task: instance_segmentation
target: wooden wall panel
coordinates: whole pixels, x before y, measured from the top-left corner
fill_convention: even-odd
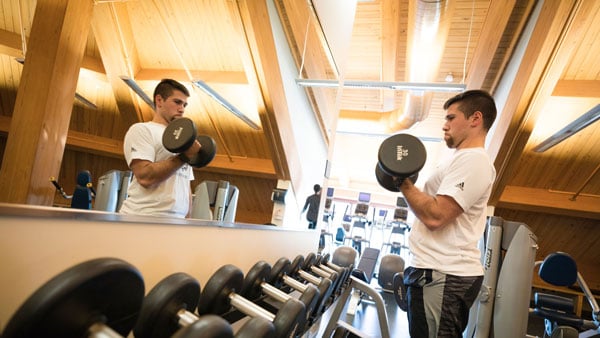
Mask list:
[[[541,260],[550,253],[560,251],[570,254],[577,262],[580,271],[591,289],[600,292],[600,253],[597,249],[600,242],[600,222],[596,220],[564,216],[560,216],[505,209],[496,209],[495,215],[507,220],[521,222],[529,226],[538,239],[538,250],[536,260]]]
[[[13,111],[16,100],[18,86],[23,66],[17,62],[12,57],[5,55],[0,55],[0,116],[12,116]]]
[[[77,92],[82,96],[96,105],[99,109],[94,109],[86,106],[77,100],[74,102],[69,129],[72,131],[77,131],[88,134],[119,140],[123,140],[125,134],[130,125],[124,121],[118,110],[110,84],[108,82],[88,81],[80,75],[80,80],[77,87]]]

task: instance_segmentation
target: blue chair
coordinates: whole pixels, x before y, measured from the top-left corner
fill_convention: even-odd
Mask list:
[[[77,182],[71,201],[71,208],[91,210],[92,208],[92,200],[91,177],[91,173],[87,170],[83,170],[78,173],[76,184]]]

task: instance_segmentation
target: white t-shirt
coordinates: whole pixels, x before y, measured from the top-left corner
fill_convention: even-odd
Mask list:
[[[122,204],[119,212],[126,214],[136,214],[185,218],[189,210],[191,189],[190,181],[194,179],[193,170],[190,165],[184,164],[176,173],[163,182],[151,188],[144,188],[134,176],[128,190],[128,196]],[[124,144],[124,156],[129,166],[133,159],[146,160],[153,162],[164,160],[175,155],[164,148],[162,144],[162,135],[166,126],[155,122],[147,122],[133,124],[125,135]]]
[[[470,148],[456,151],[449,162],[441,165],[436,169],[425,184],[423,191],[430,195],[444,195],[452,197],[464,210],[453,222],[440,229],[433,231],[429,230],[420,220],[416,219],[409,236],[409,246],[412,254],[409,265],[414,267],[421,268],[433,269],[443,273],[461,276],[474,276],[483,275],[483,270],[478,242],[483,235],[486,223],[486,208],[496,174],[495,168],[488,155],[483,148]]]

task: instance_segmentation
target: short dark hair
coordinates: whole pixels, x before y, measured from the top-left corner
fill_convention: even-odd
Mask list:
[[[459,104],[458,108],[467,118],[474,114],[477,111],[481,111],[483,118],[483,126],[486,131],[490,129],[496,118],[497,112],[495,102],[492,96],[488,92],[481,90],[468,90],[457,95],[447,100],[444,104],[443,108],[446,109],[451,105],[458,102]]]
[[[313,187],[314,192],[316,193],[320,191],[321,190],[321,186],[319,184],[315,184]]]
[[[156,106],[156,95],[160,95],[163,99],[167,99],[168,97],[172,95],[174,90],[178,90],[182,92],[189,97],[190,95],[189,91],[184,85],[177,81],[172,79],[162,79],[159,83],[155,88],[153,95],[153,102]]]

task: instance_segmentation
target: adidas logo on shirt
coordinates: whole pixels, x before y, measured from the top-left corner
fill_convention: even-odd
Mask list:
[[[462,182],[454,186],[460,189],[462,192],[464,189],[464,182]]]

